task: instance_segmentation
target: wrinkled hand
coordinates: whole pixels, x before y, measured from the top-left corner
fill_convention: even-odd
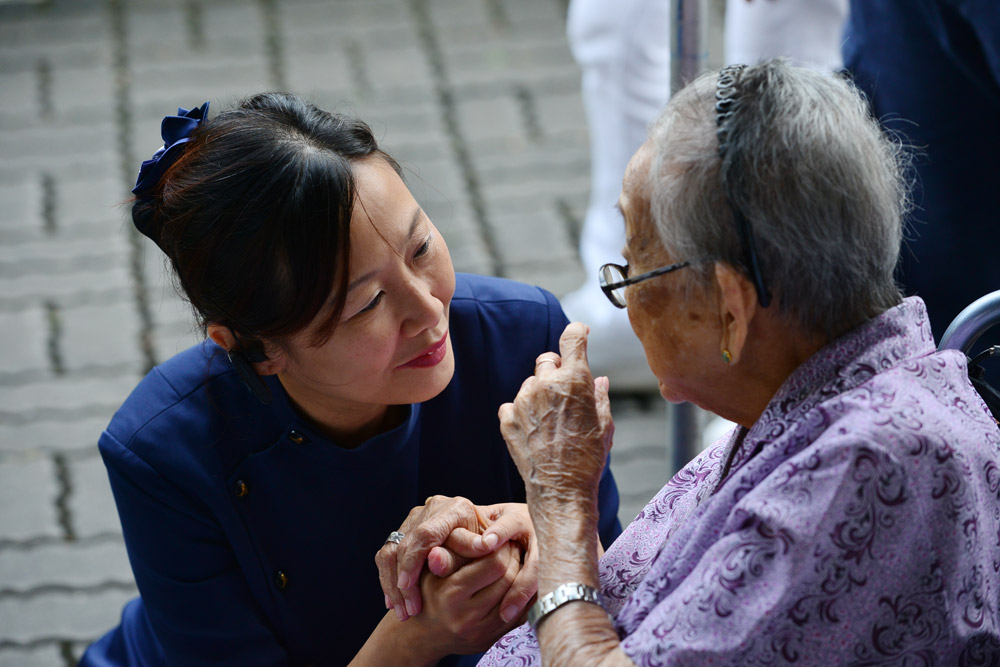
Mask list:
[[[525,484],[533,518],[539,503],[580,500],[588,504],[596,503],[598,485],[612,441],[613,427],[608,396],[608,380],[604,377],[593,380],[586,360],[587,328],[579,323],[570,323],[560,337],[560,354],[544,353],[537,358],[535,374],[525,380],[514,402],[501,405],[499,412],[501,431]]]
[[[399,544],[386,543],[376,554],[375,560],[379,571],[380,582],[386,598],[386,609],[394,609],[399,620],[404,621],[411,616],[419,614],[422,608],[421,588],[417,585],[425,562],[431,549],[445,544],[454,530],[460,528],[477,535],[482,531],[483,523],[471,501],[461,497],[432,496],[426,500],[424,505],[413,508],[399,529],[405,536]],[[489,553],[488,548],[477,552],[477,556]]]
[[[386,544],[377,552],[376,559],[387,608],[394,608],[400,621],[419,614],[423,604],[420,587],[413,584],[418,581],[425,564],[432,573],[440,577],[448,576],[470,561],[489,554],[509,542],[517,542],[524,552],[524,561],[519,573],[500,604],[501,620],[511,620],[522,612],[533,599],[537,590],[538,554],[533,526],[526,505],[522,503],[504,503],[487,506],[476,506],[466,499],[434,496],[425,505],[413,509],[400,529],[406,535],[398,545]],[[405,589],[399,585],[404,581],[409,584]]]

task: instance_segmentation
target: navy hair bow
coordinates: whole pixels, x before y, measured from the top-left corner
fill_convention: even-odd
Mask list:
[[[161,124],[161,135],[165,144],[156,151],[150,159],[142,162],[135,186],[132,190],[133,194],[142,197],[155,186],[167,169],[174,163],[181,153],[180,147],[189,141],[193,131],[207,116],[209,105],[208,100],[199,107],[189,110],[180,107],[176,116],[166,115]]]

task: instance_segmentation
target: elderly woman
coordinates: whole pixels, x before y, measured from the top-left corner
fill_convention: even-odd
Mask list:
[[[538,600],[526,624],[502,638],[479,664],[616,665],[771,665],[775,664],[938,665],[996,664],[1000,650],[1000,508],[1000,431],[966,378],[966,359],[958,352],[936,352],[924,306],[918,298],[902,299],[893,281],[905,201],[898,147],[886,139],[849,82],[776,62],[703,76],[674,97],[629,165],[620,202],[625,221],[627,267],[604,267],[604,291],[618,305],[626,308],[665,399],[693,402],[738,424],[735,429],[692,461],[659,492],[600,560],[597,555],[597,483],[612,438],[605,378],[592,379],[586,363],[586,328],[572,323],[562,335],[560,354],[544,353],[514,402],[500,409],[502,430],[523,478],[540,560]],[[484,544],[501,543],[512,536],[486,530]]]

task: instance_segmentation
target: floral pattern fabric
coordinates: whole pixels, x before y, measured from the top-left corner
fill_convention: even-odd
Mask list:
[[[626,654],[638,665],[884,665],[907,666],[1000,665],[1000,430],[967,380],[966,358],[959,351],[936,352],[923,302],[912,297],[819,351],[788,378],[751,429],[737,428],[694,459],[656,495],[600,561],[600,585]],[[526,625],[504,636],[484,658],[480,665],[540,665],[537,639]],[[721,480],[724,463],[732,453],[731,473]]]

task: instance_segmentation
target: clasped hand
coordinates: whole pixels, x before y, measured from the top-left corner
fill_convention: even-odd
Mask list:
[[[486,647],[519,622],[537,589],[537,555],[526,505],[514,503],[475,507],[468,499],[433,496],[422,506],[412,509],[399,530],[406,535],[398,545],[386,544],[376,555],[381,585],[386,597],[386,607],[394,610],[401,621],[417,615],[424,622],[435,622],[445,638],[464,639],[465,652],[480,650],[470,645]],[[463,652],[453,644],[448,652]]]

